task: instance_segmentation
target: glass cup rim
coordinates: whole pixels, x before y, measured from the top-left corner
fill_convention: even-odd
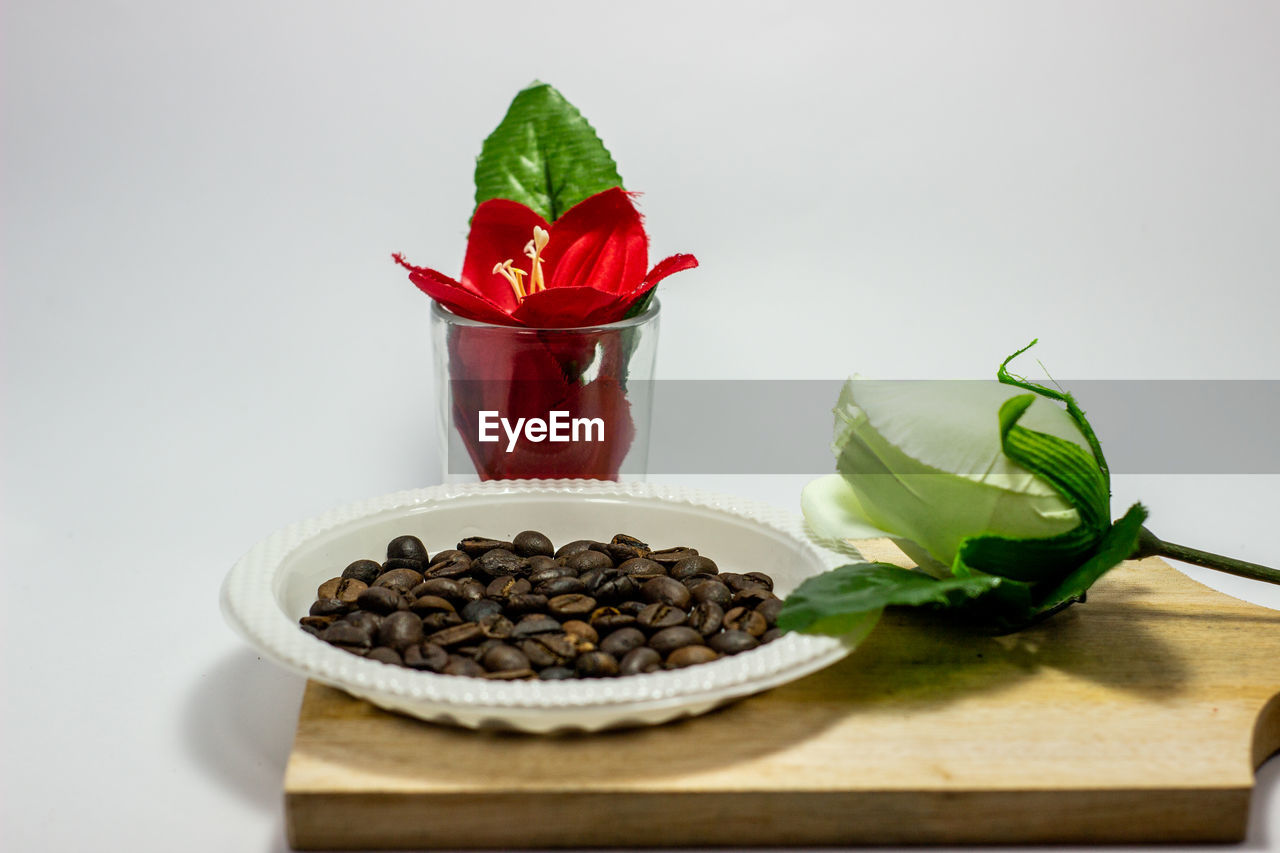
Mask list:
[[[564,333],[585,333],[614,331],[639,326],[655,318],[659,314],[660,302],[655,295],[646,310],[636,316],[606,324],[575,327],[555,327],[551,328],[514,325],[509,326],[470,319],[450,311],[438,302],[432,299],[432,312],[444,321],[453,325],[480,328],[505,329],[515,332]]]

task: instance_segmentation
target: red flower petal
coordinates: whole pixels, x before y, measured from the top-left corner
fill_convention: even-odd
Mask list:
[[[689,269],[695,268],[699,265],[695,256],[687,254],[677,254],[664,259],[654,266],[645,277],[644,284],[648,286],[655,285],[672,274]]]
[[[615,294],[628,293],[644,279],[647,266],[647,240],[640,217],[626,192],[619,188],[613,188],[590,197],[571,208],[552,224],[545,256],[550,273],[547,288],[588,287]]]
[[[676,272],[697,267],[698,263],[695,257],[691,255],[675,255],[665,259],[657,264],[637,287],[625,297],[628,307],[641,299],[661,281]]]
[[[512,314],[512,318],[523,325],[533,328],[571,328],[606,324],[622,318],[626,309],[626,301],[616,294],[587,287],[570,286],[566,287],[554,287],[529,295]]]
[[[523,248],[532,238],[535,225],[550,230],[548,223],[538,214],[524,205],[507,199],[490,199],[479,205],[472,220],[461,278],[462,286],[473,293],[483,296],[509,314],[517,308],[517,299],[509,283],[503,276],[493,273],[494,266],[509,259],[514,261],[517,268],[528,270],[528,262],[523,253]]]
[[[410,271],[409,278],[419,289],[454,313],[469,319],[509,326],[515,324],[507,312],[481,295],[474,294],[466,289],[458,282],[432,269],[411,265],[396,253],[394,260]]]

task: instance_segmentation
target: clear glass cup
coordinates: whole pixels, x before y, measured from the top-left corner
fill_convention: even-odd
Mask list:
[[[548,329],[502,326],[462,318],[433,303],[432,327],[437,395],[437,421],[444,483],[516,478],[643,479],[647,468],[653,373],[658,336],[660,304],[654,299],[646,311],[632,318],[596,327]]]

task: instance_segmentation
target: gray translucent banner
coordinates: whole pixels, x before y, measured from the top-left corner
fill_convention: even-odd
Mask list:
[[[533,383],[451,382],[451,406],[447,405],[448,474],[471,474],[479,464],[496,465],[537,455],[543,462],[530,475],[547,476],[561,471],[556,453],[566,452],[564,465],[571,466],[586,453],[594,460],[613,454],[618,474],[820,474],[833,471],[833,411],[843,380],[658,380],[629,383],[614,401],[606,394],[566,395]],[[1059,380],[1085,410],[1101,442],[1113,474],[1280,474],[1280,380]],[[964,386],[970,381],[930,382],[934,385]],[[583,444],[592,441],[614,442],[613,447]],[[489,427],[481,442],[481,425]]]

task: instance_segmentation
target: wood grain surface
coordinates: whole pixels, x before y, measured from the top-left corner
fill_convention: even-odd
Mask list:
[[[1123,564],[1092,589],[1086,602],[1018,635],[991,638],[940,625],[923,614],[893,610],[854,654],[826,670],[703,716],[652,728],[580,736],[549,737],[470,731],[432,725],[383,711],[332,688],[309,682],[284,782],[289,842],[297,849],[334,848],[763,845],[1012,842],[1227,841],[1243,838],[1255,768],[1280,747],[1280,614],[1212,591],[1153,559]],[[861,545],[870,559],[904,560],[888,541]]]

